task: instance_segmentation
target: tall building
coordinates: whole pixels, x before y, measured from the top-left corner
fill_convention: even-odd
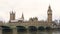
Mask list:
[[[10,14],[10,20],[15,20],[15,13],[12,11]]]
[[[48,24],[51,24],[52,22],[52,11],[50,6],[49,4],[47,15],[48,13],[48,19],[47,20]]]

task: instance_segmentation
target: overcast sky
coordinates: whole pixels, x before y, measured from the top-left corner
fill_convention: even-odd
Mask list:
[[[53,20],[58,19],[59,21],[60,17],[60,0],[0,0],[0,20],[3,20],[8,21],[9,19],[9,14],[10,16],[9,11],[10,13],[13,9],[14,12],[16,12],[16,19],[17,19],[21,18],[22,12],[23,12],[25,19],[26,20],[27,20],[31,17],[38,17],[40,21],[41,20],[46,20],[47,18],[47,12],[49,4],[50,4],[53,14]]]

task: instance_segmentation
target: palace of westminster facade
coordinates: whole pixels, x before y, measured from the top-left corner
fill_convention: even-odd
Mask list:
[[[0,34],[4,34],[1,32],[3,32],[2,28],[3,30],[6,26],[13,29],[13,34],[17,34],[17,30],[16,29],[17,27],[15,26],[23,26],[27,28],[30,26],[34,26],[38,28],[40,26],[51,26],[55,23],[52,21],[52,10],[50,6],[49,5],[47,12],[47,17],[48,17],[46,21],[38,21],[38,18],[37,17],[33,18],[30,18],[29,21],[24,21],[24,17],[23,13],[21,19],[16,20],[15,17],[15,13],[13,12],[10,13],[10,19],[8,23],[0,23],[0,27],[1,25],[0,30]]]

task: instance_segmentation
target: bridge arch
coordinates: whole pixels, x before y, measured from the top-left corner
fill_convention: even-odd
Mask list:
[[[48,26],[44,29],[49,30],[53,29],[49,26]]]
[[[1,26],[3,31],[7,32],[6,31],[8,32],[11,31],[11,28],[8,26]]]
[[[27,30],[27,28],[23,26],[15,26],[17,27],[17,31],[20,32],[28,31]]]
[[[41,31],[45,30],[44,26],[40,26],[39,25],[38,30]]]
[[[5,34],[12,34],[12,29],[8,26],[0,26],[2,29],[2,33]]]
[[[29,26],[28,29],[30,31],[37,31],[37,27],[33,26]]]

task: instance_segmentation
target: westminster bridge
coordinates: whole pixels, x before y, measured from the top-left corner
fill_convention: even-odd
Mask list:
[[[35,31],[44,30],[44,28],[52,27],[50,26],[49,26],[46,24],[43,25],[43,23],[37,23],[33,22],[35,23],[0,23],[0,34],[20,34],[24,33],[25,34],[25,33],[28,34],[29,34],[30,30],[33,34],[34,31],[34,34],[37,34],[37,32]],[[22,32],[22,33],[21,33],[21,32]]]
[[[44,26],[45,29],[46,27],[47,26],[41,24],[40,26],[40,24],[36,23],[1,23],[0,26],[0,34],[14,34],[21,33],[22,30],[22,32],[25,31],[25,33],[28,32],[27,34],[30,32],[28,31],[34,31],[34,32],[38,30],[39,29],[41,25]]]

